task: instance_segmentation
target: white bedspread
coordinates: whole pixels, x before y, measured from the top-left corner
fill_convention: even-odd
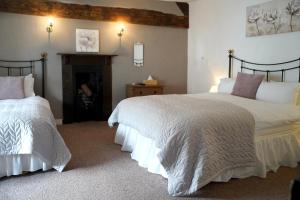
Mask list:
[[[246,109],[254,116],[255,122],[255,128],[257,133],[266,129],[279,127],[290,124],[294,122],[300,121],[300,106],[296,106],[291,104],[282,104],[274,103],[263,101],[249,99],[231,95],[219,93],[203,93],[201,94],[193,94],[187,95],[194,98],[205,99],[216,100],[228,102],[233,103],[231,104],[237,105]]]
[[[61,172],[71,158],[71,155],[62,138],[58,132],[56,126],[48,101],[40,97],[32,97],[19,100],[0,100],[0,155],[5,156],[10,155],[33,154],[48,165]]]
[[[233,169],[237,167],[244,167],[255,166],[257,161],[254,144],[254,133],[255,123],[252,114],[245,109],[227,102],[212,100],[200,99],[183,95],[166,95],[164,96],[151,96],[126,99],[119,103],[109,119],[110,126],[117,122],[126,125],[135,129],[145,136],[154,140],[157,147],[161,150],[158,155],[160,161],[168,175],[168,188],[169,194],[176,196],[192,194],[226,170]]]

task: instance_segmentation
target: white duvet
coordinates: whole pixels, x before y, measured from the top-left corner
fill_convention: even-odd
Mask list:
[[[119,103],[109,119],[109,125],[112,126],[117,122],[135,129],[145,136],[155,141],[156,147],[161,150],[158,155],[159,161],[166,171],[168,175],[168,193],[174,196],[188,195],[193,193],[210,182],[225,171],[239,167],[244,167],[255,166],[257,161],[254,144],[254,138],[255,122],[253,116],[250,112],[243,108],[227,102],[209,99],[200,99],[196,97],[184,95],[167,95],[163,96],[155,96],[139,97],[126,99]]]
[[[40,97],[31,97],[20,100],[0,100],[0,156],[10,155],[33,154],[36,156],[48,165],[61,172],[71,158],[71,155],[62,138],[58,132],[56,126],[48,101]]]
[[[300,121],[300,106],[296,106],[291,104],[285,104],[273,103],[265,101],[256,100],[244,98],[226,94],[218,93],[203,93],[201,94],[193,94],[187,95],[194,98],[216,100],[228,102],[246,109],[252,114],[255,120],[255,129],[257,133],[266,129],[280,127],[286,125],[290,125],[291,123]]]

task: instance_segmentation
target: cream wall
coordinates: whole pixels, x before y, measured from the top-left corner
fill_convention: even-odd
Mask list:
[[[249,60],[260,62],[271,62],[284,61],[300,57],[300,32],[282,34],[247,38],[245,35],[246,19],[246,7],[252,5],[269,1],[269,0],[197,0],[190,2],[190,27],[188,35],[188,92],[192,93],[207,92],[211,86],[217,83],[220,77],[226,77],[228,74],[228,58],[227,49],[234,49],[237,56]]]
[[[0,13],[0,58],[11,59],[26,59],[39,58],[41,52],[48,52],[47,81],[46,97],[50,101],[52,109],[56,118],[62,118],[62,87],[61,64],[61,58],[56,54],[59,52],[75,52],[75,28],[100,29],[100,52],[109,54],[113,53],[119,48],[119,40],[117,35],[118,29],[117,23],[111,22],[101,22],[56,18],[54,22],[54,31],[51,35],[51,41],[48,41],[48,36],[46,32],[47,17],[43,17],[13,14],[4,13]],[[125,24],[126,28],[122,44],[122,50],[121,54],[113,59],[112,74],[113,72],[113,107],[125,97],[125,85],[129,83],[144,80],[150,73],[166,85],[165,93],[185,93],[187,82],[187,30],[183,29],[149,26]],[[139,69],[133,66],[133,43],[138,41],[144,43],[145,47],[145,66]]]

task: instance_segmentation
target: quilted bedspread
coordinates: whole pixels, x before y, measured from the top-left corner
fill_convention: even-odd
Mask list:
[[[0,155],[4,156],[6,155],[33,154],[36,156],[48,165],[59,171],[62,171],[66,164],[70,161],[71,155],[62,138],[57,130],[55,121],[50,108],[48,101],[40,97],[32,97],[20,100],[0,100]]]
[[[210,182],[224,171],[240,167],[254,166],[257,161],[254,144],[254,139],[255,121],[251,113],[243,108],[230,103],[216,100],[200,99],[185,95],[166,95],[162,96],[156,96],[138,97],[126,99],[119,103],[108,120],[111,127],[116,123],[120,123],[138,130],[141,134],[154,140],[157,147],[161,150],[158,155],[159,160],[166,171],[168,175],[168,191],[170,195],[177,196],[190,195]]]

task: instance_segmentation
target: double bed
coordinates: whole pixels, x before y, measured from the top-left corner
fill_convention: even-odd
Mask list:
[[[46,56],[38,60],[22,61],[11,61],[1,60],[0,68],[2,73],[2,78],[13,77],[25,77],[33,80],[31,85],[32,93],[24,98],[16,99],[4,99],[0,100],[0,177],[4,177],[14,175],[19,175],[25,172],[33,172],[39,170],[45,171],[53,168],[60,172],[64,169],[71,157],[69,150],[65,144],[63,139],[57,130],[55,120],[51,111],[49,103],[44,97],[44,72]],[[35,96],[33,90],[35,80],[37,86],[41,86],[40,91],[35,90],[43,97]],[[37,66],[41,67],[39,76],[35,72]],[[24,91],[26,86],[24,81]],[[32,74],[35,79],[31,78]]]
[[[300,106],[292,103],[282,103],[284,95],[289,88],[299,88],[298,84],[271,83],[271,92],[268,84],[263,83],[264,89],[260,90],[256,100],[231,95],[230,89],[222,89],[217,93],[211,93],[184,95],[174,95],[137,97],[123,100],[116,108],[109,119],[109,126],[118,125],[115,139],[116,143],[122,145],[122,151],[131,152],[131,157],[138,162],[140,166],[147,168],[149,172],[156,173],[168,179],[168,194],[175,196],[190,195],[211,182],[226,182],[233,178],[244,178],[252,176],[266,177],[268,171],[275,171],[281,166],[296,167],[300,161]],[[245,67],[246,60],[238,59],[242,62],[241,69],[253,70],[255,74],[259,71],[267,73],[267,81],[269,81],[271,69],[263,70],[256,68]],[[300,68],[298,66],[277,70],[282,73]],[[230,53],[230,68],[229,73],[231,77],[233,60],[237,59]],[[273,95],[274,101],[264,100]],[[258,64],[272,67],[276,64]],[[257,63],[248,62],[252,65]],[[276,92],[276,88],[280,89]]]

